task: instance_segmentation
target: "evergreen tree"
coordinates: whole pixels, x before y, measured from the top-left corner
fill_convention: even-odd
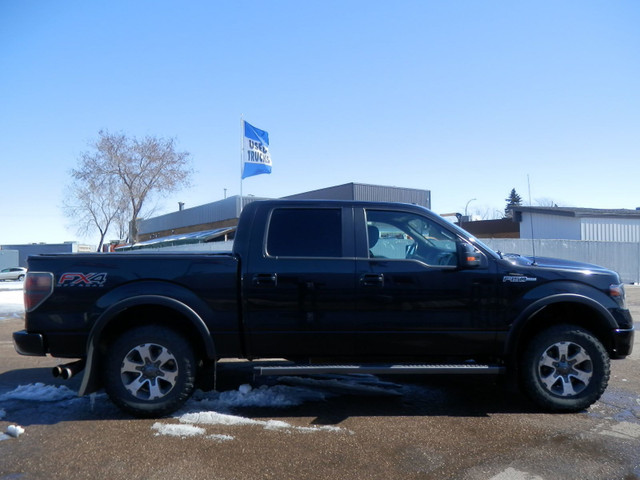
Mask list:
[[[518,206],[522,206],[522,199],[520,195],[516,191],[513,187],[509,196],[505,200],[507,203],[505,210],[505,218],[512,218],[512,208]]]

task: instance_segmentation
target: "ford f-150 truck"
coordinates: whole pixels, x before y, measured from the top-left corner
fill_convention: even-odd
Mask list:
[[[210,385],[216,362],[222,358],[285,359],[289,361],[259,368],[261,374],[309,374],[320,372],[478,374],[507,374],[542,408],[554,411],[578,411],[594,403],[607,387],[611,359],[631,354],[634,333],[633,322],[625,303],[624,288],[617,273],[593,265],[502,255],[491,250],[466,232],[424,208],[409,204],[356,202],[275,200],[252,202],[241,214],[231,253],[137,253],[45,255],[30,257],[25,285],[25,330],[13,334],[18,353],[79,359],[53,369],[64,378],[84,370],[79,395],[105,388],[111,399],[123,410],[138,416],[162,416],[179,408],[199,385]]]

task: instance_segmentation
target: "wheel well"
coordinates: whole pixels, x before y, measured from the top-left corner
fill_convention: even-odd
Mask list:
[[[572,324],[583,328],[591,332],[603,345],[610,355],[613,355],[611,337],[606,322],[598,312],[587,305],[577,303],[563,302],[549,305],[543,308],[530,317],[520,333],[514,346],[516,358],[520,358],[526,344],[540,332],[552,326],[560,324]]]
[[[100,334],[99,341],[97,348],[102,358],[115,339],[128,330],[142,326],[161,326],[171,329],[184,336],[193,348],[197,363],[207,358],[204,340],[196,328],[187,316],[169,307],[160,305],[138,305],[126,309],[116,315],[109,321]]]

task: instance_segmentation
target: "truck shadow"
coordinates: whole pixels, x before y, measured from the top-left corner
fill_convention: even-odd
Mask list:
[[[520,393],[507,386],[502,378],[497,376],[451,375],[447,376],[441,375],[315,375],[296,377],[254,377],[250,368],[240,365],[222,365],[218,372],[218,390],[238,390],[244,382],[256,388],[269,388],[280,385],[303,388],[318,392],[324,399],[314,402],[305,402],[299,405],[287,407],[241,407],[236,410],[253,418],[315,417],[314,425],[337,425],[349,417],[370,416],[429,416],[482,417],[498,413],[540,413],[539,409]]]
[[[453,376],[424,376],[318,375],[299,377],[253,377],[252,364],[245,362],[227,362],[218,367],[216,392],[198,392],[185,406],[184,411],[212,410],[252,418],[274,418],[311,417],[313,425],[338,425],[349,417],[426,416],[483,417],[498,413],[537,413],[535,406],[517,392],[510,392],[497,377]],[[124,420],[133,418],[117,409],[103,391],[91,396],[77,397],[81,375],[65,381],[52,377],[50,368],[34,368],[9,371],[0,375],[0,423],[16,423],[25,427],[32,425],[50,425],[63,422],[105,420]],[[235,398],[230,402],[222,401],[226,396]],[[265,402],[260,399],[266,397],[271,400]]]

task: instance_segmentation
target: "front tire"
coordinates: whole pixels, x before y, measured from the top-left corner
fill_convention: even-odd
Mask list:
[[[610,374],[610,363],[608,355],[601,342],[587,330],[573,325],[557,325],[541,332],[530,342],[524,353],[520,370],[523,388],[530,398],[544,409],[561,412],[575,412],[583,410],[597,401],[607,387]]]
[[[157,326],[145,326],[130,330],[115,340],[108,350],[105,365],[105,388],[112,401],[123,410],[137,417],[160,417],[174,412],[190,397],[194,389],[196,364],[193,350],[185,338],[171,329]]]

